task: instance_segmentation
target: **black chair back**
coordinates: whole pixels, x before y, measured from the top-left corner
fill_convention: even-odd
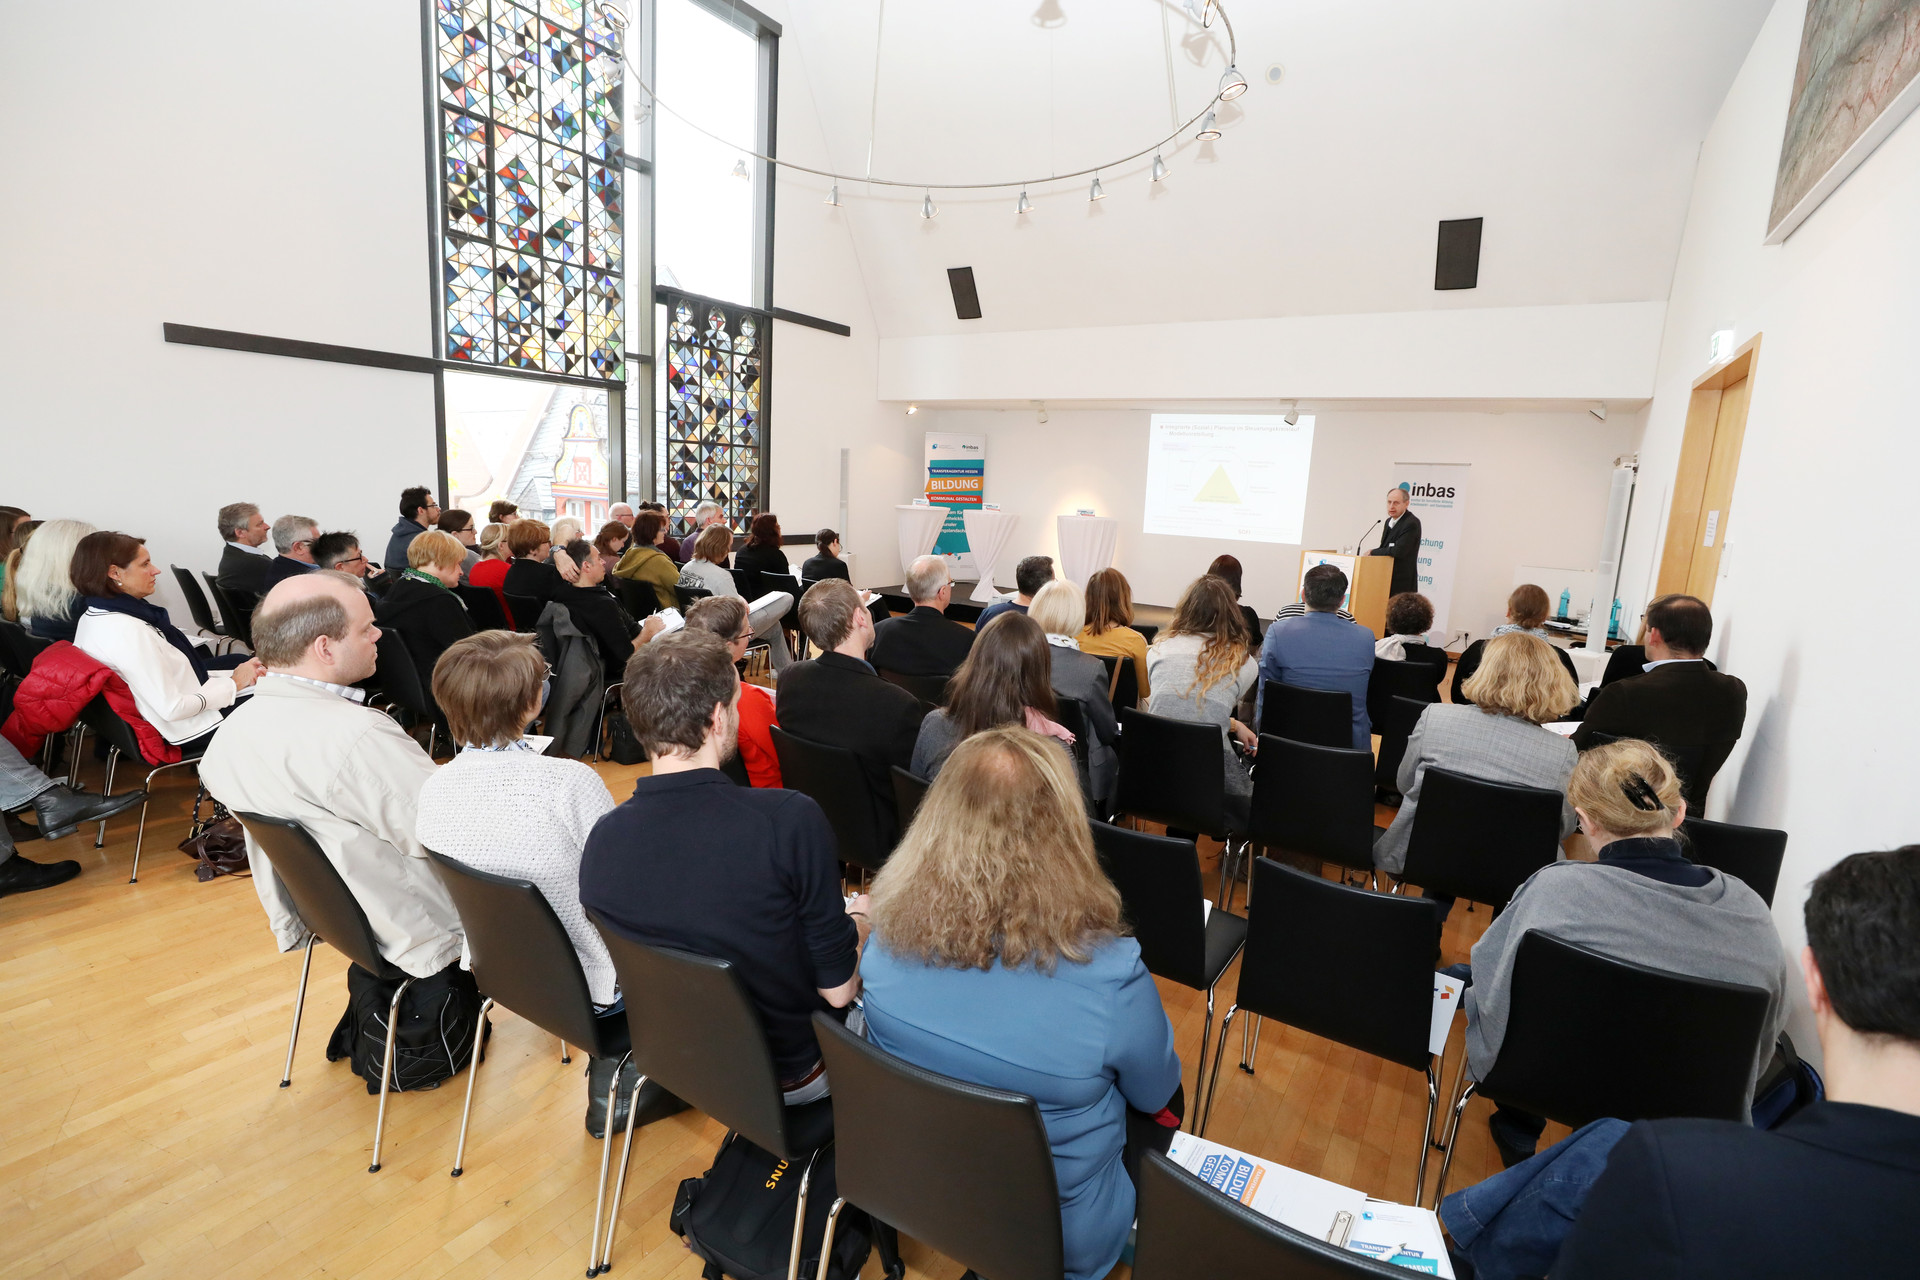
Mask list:
[[[1369,681],[1367,695],[1367,708],[1370,721],[1377,725],[1385,719],[1391,699],[1397,696],[1433,703],[1442,701],[1439,687],[1445,668],[1428,662],[1398,661],[1376,658]]]
[[[822,809],[836,834],[841,860],[871,871],[880,870],[890,849],[886,847],[862,767],[852,750],[813,742],[794,736],[776,724],[771,731],[784,786],[810,796]]]
[[[890,1055],[821,1013],[813,1018],[834,1097],[837,1189],[842,1198],[905,1234],[993,1280],[1061,1280],[1064,1262],[1058,1191],[1052,1152],[1037,1103],[1031,1098],[935,1074]],[[925,1169],[926,1177],[901,1176],[907,1169]]]
[[[1771,906],[1789,835],[1782,830],[1743,826],[1688,817],[1681,828],[1689,857],[1696,863],[1713,868],[1742,880]]]
[[[1770,994],[1758,988],[1677,974],[1614,958],[1538,931],[1529,931],[1520,941],[1513,969],[1508,1023],[1497,1058],[1480,1087],[1490,1097],[1576,1128],[1605,1116],[1630,1121],[1682,1116],[1745,1121],[1748,1087],[1763,1033]]]
[[[1644,645],[1629,645],[1623,644],[1610,651],[1608,662],[1601,679],[1600,688],[1622,679],[1634,677],[1643,673],[1647,655]]]
[[[1248,835],[1255,845],[1304,855],[1351,869],[1372,871],[1375,834],[1374,761],[1371,753],[1343,747],[1322,746],[1264,735],[1260,740]]]
[[[595,1016],[590,988],[571,938],[542,892],[530,881],[482,871],[429,849],[426,853],[459,913],[477,985],[488,997],[566,1043],[585,1047],[595,1056],[606,1057],[625,1052],[627,1044],[609,1042]]]
[[[1679,781],[1683,797],[1690,812],[1697,812],[1704,807],[1705,798],[1714,774],[1731,750],[1732,743],[1679,747],[1648,740],[1672,764]],[[1587,734],[1587,748],[1614,743],[1623,740],[1621,736],[1594,730]]]
[[[406,645],[403,631],[391,627],[383,628],[376,646],[376,668],[373,679],[381,693],[406,710],[431,721],[438,721],[437,710],[428,695],[425,681]]]
[[[710,597],[712,593],[706,589],[700,588],[687,587],[676,584],[674,588],[680,611],[684,614],[697,600]]]
[[[1403,646],[1403,660],[1410,662],[1423,662],[1438,665],[1442,670],[1442,676],[1449,663],[1449,657],[1446,649],[1421,643],[1408,643]]]
[[[1374,776],[1375,785],[1398,792],[1398,773],[1404,758],[1409,738],[1427,707],[1434,704],[1424,700],[1396,696],[1388,700],[1384,710],[1384,718],[1373,720],[1373,727],[1380,739]]]
[[[762,571],[760,575],[761,583],[761,594],[778,591],[785,592],[791,595],[797,603],[803,592],[799,579],[794,574],[784,574]]]
[[[452,589],[465,605],[476,630],[502,630],[511,631],[516,629],[503,608],[499,598],[490,588],[465,584],[456,586]]]
[[[364,909],[321,848],[298,822],[238,810],[234,812],[267,860],[307,928],[365,970],[387,980],[406,976],[383,957]]]
[[[634,1061],[639,1072],[767,1151],[788,1161],[803,1158],[788,1112],[805,1109],[784,1107],[778,1077],[759,1014],[731,962],[635,942],[613,930],[599,913],[589,908],[587,914],[606,942],[624,996]]]
[[[877,672],[883,679],[908,691],[928,710],[946,706],[950,678],[946,677],[930,676],[914,676],[884,669]]]
[[[1153,644],[1158,632],[1158,626],[1136,622],[1131,624],[1133,629],[1141,634],[1149,646]]]
[[[0,663],[4,663],[5,673],[17,680],[23,680],[30,673],[34,660],[52,643],[33,635],[25,626],[17,622],[0,619]]]
[[[1134,662],[1129,658],[1122,658],[1116,673],[1116,678],[1113,685],[1113,703],[1117,711],[1123,708],[1137,708],[1140,702],[1138,676]]]
[[[538,598],[508,593],[506,598],[516,631],[529,633],[536,632],[538,620],[545,606]]]
[[[918,810],[932,784],[907,770],[893,765],[891,771],[899,831],[903,839],[917,814]]]
[[[658,594],[651,583],[610,576],[606,581],[612,586],[616,597],[628,614],[636,620],[642,620],[659,610]]]
[[[1352,748],[1353,744],[1353,718],[1352,695],[1346,691],[1309,689],[1273,681],[1264,681],[1259,732],[1317,745]]]
[[[258,603],[258,597],[249,592],[237,590],[230,591],[219,584],[215,574],[203,571],[202,576],[220,610],[228,635],[236,636],[250,647],[252,643],[250,624],[251,616]]]
[[[737,589],[744,599],[750,602],[758,598],[766,593],[762,585],[762,575],[760,571],[752,569],[727,569]]]
[[[1371,1259],[1297,1231],[1226,1196],[1155,1151],[1146,1154],[1139,1167],[1136,1246],[1132,1274],[1136,1280],[1184,1280],[1201,1276],[1212,1280],[1349,1280],[1353,1277],[1394,1278],[1410,1274],[1402,1268]]]
[[[224,636],[226,632],[223,626],[215,619],[206,594],[190,572],[171,564],[170,569],[196,627],[203,633]]]
[[[1555,861],[1560,849],[1561,791],[1486,781],[1432,766],[1425,770],[1401,878],[1432,892],[1462,897],[1502,909],[1522,883],[1538,869]]]
[[[81,710],[78,719],[111,748],[130,760],[151,765],[161,763],[146,759],[135,732],[130,724],[117,714],[108,703],[103,693],[92,698]]]
[[[1206,989],[1206,933],[1203,903],[1206,899],[1196,845],[1190,840],[1139,832],[1095,820],[1090,823],[1096,851],[1110,880],[1119,891],[1148,972],[1194,989]]]
[[[1223,747],[1220,728],[1212,724],[1178,720],[1133,709],[1122,709],[1117,713],[1121,726],[1118,776],[1113,797],[1114,811],[1224,839],[1227,833]]]
[[[1090,730],[1085,706],[1078,698],[1056,695],[1056,722],[1073,735],[1074,739],[1070,749],[1076,761],[1084,768],[1087,763],[1090,749]]]

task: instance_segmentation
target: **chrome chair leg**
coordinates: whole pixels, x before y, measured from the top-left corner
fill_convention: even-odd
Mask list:
[[[825,1223],[819,1264],[815,1280],[827,1280],[831,1261],[831,1250],[839,1215],[846,1203],[845,1199],[837,1197],[832,1203]]]
[[[1466,1067],[1466,1052],[1463,1044],[1462,1056],[1457,1064],[1452,1084],[1445,1096],[1449,1098],[1454,1098],[1458,1096],[1461,1090]],[[1450,1127],[1441,1144],[1443,1149],[1453,1141],[1453,1133]]]
[[[157,766],[147,775],[145,786],[148,799],[143,799],[136,839],[136,847],[132,865],[129,883],[137,883],[138,869],[144,838],[144,828],[154,780],[160,772],[185,766],[197,765],[198,757]],[[196,796],[196,814],[198,805]]]
[[[495,1003],[491,997],[485,997],[482,1002],[476,1027],[474,1048],[460,1127],[455,1163],[450,1176],[458,1178],[462,1175],[464,1166],[464,1149],[467,1137],[474,1089],[485,1040],[486,1016]]]
[[[318,936],[309,932],[290,1033],[288,1050],[280,1088],[290,1088],[291,1070],[310,972],[312,951]]]
[[[1439,1063],[1430,1059],[1426,1072],[1427,1089],[1429,1097],[1424,1134],[1412,1203],[1416,1207],[1420,1206],[1425,1184],[1425,1176],[1434,1128],[1438,1101]],[[1437,1196],[1433,1206],[1437,1208],[1438,1203]]]
[[[570,1064],[571,1060],[569,1046],[563,1039],[561,1042],[561,1061],[563,1065]]]
[[[1217,1094],[1217,1080],[1226,1041],[1232,1022],[1239,1011],[1237,1004],[1231,1006],[1222,1022],[1218,1041],[1216,1046],[1204,1112],[1196,1135],[1203,1138]]]
[[[611,1267],[612,1249],[625,1182],[630,1163],[638,1110],[638,1097],[647,1080],[647,1076],[639,1075],[636,1080],[627,1123],[619,1173],[609,1211],[605,1244],[596,1272],[590,1270],[589,1275],[607,1272]],[[617,1066],[609,1093],[609,1128],[607,1142],[611,1147],[611,1118],[617,1098],[620,1070]]]
[[[825,1146],[815,1150],[810,1157],[799,1185],[787,1280],[798,1280],[811,1175],[814,1166]]]
[[[390,1002],[381,1087],[372,1157],[368,1172],[377,1172],[381,1167],[380,1154],[384,1128],[384,1118],[392,1076],[397,1028],[397,1010],[406,990],[412,985],[414,978],[408,977],[395,992]]]
[[[1436,1207],[1443,1197],[1449,1174],[1462,1113],[1477,1089],[1477,1082],[1470,1082],[1454,1107],[1447,1141],[1438,1180],[1432,1202]]]
[[[1215,995],[1213,987],[1208,987],[1206,994],[1206,1012],[1196,1072],[1196,1088],[1192,1103],[1194,1110],[1195,1121],[1189,1124],[1189,1130],[1193,1132],[1193,1123],[1197,1123],[1201,1110],[1208,1057],[1208,1049],[1215,1009]]]
[[[1243,1023],[1243,1039],[1241,1060],[1239,1064],[1241,1070],[1250,1075],[1256,1074],[1254,1063],[1258,1050],[1260,1032],[1263,1027],[1263,1019],[1260,1015],[1251,1014],[1247,1023]],[[1249,1042],[1249,1032],[1252,1036]]]
[[[118,747],[110,747],[106,763],[102,794],[103,796],[110,795],[120,753]],[[107,824],[106,819],[99,821],[94,848],[98,849],[103,847]]]
[[[610,1128],[605,1134],[596,1200],[594,1224],[590,1237],[590,1257],[586,1276],[593,1277],[599,1273],[600,1230],[605,1202],[613,1136]],[[630,1052],[622,1055],[616,1065],[609,1088],[607,1114],[610,1120],[614,1114],[620,1075],[631,1056]],[[630,1129],[634,1109],[630,1104],[628,1143],[632,1142]],[[611,1229],[608,1235],[608,1248],[611,1248]],[[616,1196],[615,1211],[617,1216],[618,1200]]]

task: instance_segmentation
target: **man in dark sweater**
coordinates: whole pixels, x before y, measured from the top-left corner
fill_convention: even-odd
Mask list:
[[[1011,598],[998,601],[986,607],[977,618],[975,625],[976,632],[983,629],[995,618],[1006,612],[1015,611],[1023,614],[1027,612],[1034,595],[1055,577],[1053,558],[1042,555],[1024,557],[1016,566],[1016,594]]]
[[[758,1008],[786,1102],[795,1106],[827,1096],[827,1083],[810,1019],[814,1011],[846,1008],[859,992],[858,963],[867,932],[865,894],[848,905],[840,898],[837,842],[816,802],[795,791],[739,787],[719,769],[735,750],[740,682],[723,639],[690,627],[655,640],[640,649],[628,664],[622,704],[631,724],[653,759],[653,775],[637,780],[632,797],[599,820],[587,840],[580,870],[580,900],[622,935],[648,945],[676,948],[731,961]]]
[[[874,668],[910,676],[949,678],[967,658],[976,632],[947,618],[944,612],[951,599],[952,583],[946,562],[937,555],[923,555],[913,562],[904,585],[914,607],[905,615],[889,618],[875,625],[875,639],[869,656]]]

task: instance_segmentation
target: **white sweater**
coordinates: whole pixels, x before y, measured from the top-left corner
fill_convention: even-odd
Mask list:
[[[613,799],[595,771],[581,762],[524,751],[464,750],[425,781],[419,795],[416,835],[423,846],[481,871],[527,879],[541,891],[567,931],[580,958],[594,1002],[605,1006],[615,999],[617,980],[604,943],[586,916],[579,899],[579,871],[586,838],[597,821],[614,807]]]
[[[77,623],[74,645],[118,674],[128,685],[141,716],[170,743],[178,745],[203,735],[221,724],[220,710],[233,704],[240,692],[229,672],[213,672],[203,685],[196,677],[192,664],[153,627],[129,615],[89,608]]]

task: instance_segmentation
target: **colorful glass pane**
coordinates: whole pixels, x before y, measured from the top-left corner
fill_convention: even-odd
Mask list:
[[[675,534],[690,529],[694,505],[709,500],[720,503],[731,526],[743,531],[761,504],[762,440],[758,422],[763,314],[684,296],[670,298],[665,314],[663,435],[658,437],[664,482],[658,494],[668,506]]]

